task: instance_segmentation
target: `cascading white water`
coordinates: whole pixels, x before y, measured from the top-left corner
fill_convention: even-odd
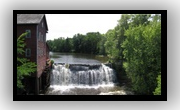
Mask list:
[[[52,70],[50,79],[51,83],[46,92],[45,95],[121,95],[130,94],[125,92],[123,88],[124,87],[120,87],[117,80],[115,71],[111,68],[103,64],[100,63],[103,62],[107,62],[105,61],[100,61],[96,59],[93,58],[92,55],[84,54],[56,53],[54,53],[55,56],[59,56],[59,58],[54,58],[56,57],[51,56],[51,59],[54,60],[53,70]],[[69,65],[64,64],[65,62],[69,64]]]
[[[58,65],[53,65],[53,68],[51,76],[51,84],[46,93],[46,95],[125,95],[127,94],[126,91],[120,89],[120,87],[116,86],[117,82],[116,76],[114,70],[111,68],[103,64],[97,65],[87,65],[75,64],[66,66],[65,64],[60,64]],[[130,94],[132,93],[127,93]]]
[[[79,85],[87,85],[89,86],[111,84],[115,83],[116,79],[115,73],[114,70],[107,66],[103,64],[94,66],[94,67],[90,65],[71,65],[67,69],[65,65],[60,65],[60,64],[58,65],[54,65],[54,68],[52,72],[51,79],[51,85],[58,85],[63,86],[74,85],[78,86]]]

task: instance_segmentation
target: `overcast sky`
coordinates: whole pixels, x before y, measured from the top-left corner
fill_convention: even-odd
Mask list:
[[[109,29],[113,29],[117,24],[119,22],[116,22],[120,19],[121,15],[122,14],[46,14],[46,16],[49,32],[48,30],[47,36],[47,40],[52,40],[56,38],[63,37],[67,37],[72,38],[75,34],[79,33],[81,34],[85,34],[88,32],[100,32],[101,34],[106,33]]]

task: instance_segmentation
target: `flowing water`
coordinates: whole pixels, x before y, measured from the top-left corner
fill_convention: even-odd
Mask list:
[[[82,56],[81,58],[79,53],[79,55],[75,54],[67,54],[55,53],[55,55],[51,53],[51,60],[52,58],[55,62],[51,75],[51,83],[49,88],[45,95],[126,95],[127,93],[121,87],[117,86],[118,84],[116,76],[116,72],[110,67],[103,64],[104,63],[102,62],[106,60],[100,60],[95,59],[95,57],[91,55],[92,56],[84,55],[86,56],[80,55]],[[53,56],[57,56],[56,57],[52,57]]]

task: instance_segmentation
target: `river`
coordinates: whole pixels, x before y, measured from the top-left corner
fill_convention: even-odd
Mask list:
[[[106,65],[103,63],[106,63],[108,59],[107,57],[87,54],[66,53],[50,52],[50,59],[54,60],[53,71],[52,69],[50,86],[45,94],[46,95],[127,95],[132,94],[131,92],[127,91],[125,91],[124,87],[120,87],[118,86],[119,84],[116,77],[116,72],[112,69],[110,65]]]
[[[95,64],[106,63],[108,59],[107,57],[95,55],[90,54],[74,53],[65,53],[53,52],[48,53],[50,54],[50,58],[53,60],[54,60],[55,63],[62,63],[77,64]]]

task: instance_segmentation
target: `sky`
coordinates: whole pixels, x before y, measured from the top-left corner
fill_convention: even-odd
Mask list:
[[[60,37],[63,37],[68,38],[66,37],[72,38],[75,34],[79,33],[84,35],[89,32],[99,32],[102,34],[106,33],[109,29],[113,29],[117,24],[119,19],[121,18],[121,14],[46,14],[46,18],[48,27],[47,40],[51,40],[56,39]]]

